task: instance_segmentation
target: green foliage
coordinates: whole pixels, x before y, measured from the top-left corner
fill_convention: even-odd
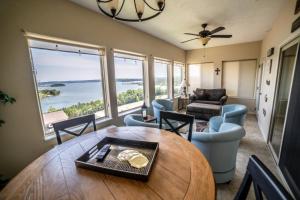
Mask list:
[[[38,93],[41,99],[42,98],[43,98],[51,96],[58,96],[60,93],[60,91],[55,89],[50,89],[52,90],[46,89],[42,90],[39,90]]]
[[[95,100],[97,101],[93,101],[86,103],[81,103],[60,109],[58,109],[51,107],[48,109],[48,113],[50,112],[54,112],[62,110],[67,114],[69,118],[77,117],[80,116],[94,113],[102,110],[105,108],[104,101],[102,100]],[[138,89],[136,90],[128,90],[125,92],[120,93],[117,98],[118,102],[118,106],[124,105],[129,103],[133,103],[138,101],[142,101],[144,96],[143,91],[142,89]]]
[[[4,104],[11,103],[11,104],[15,102],[16,102],[15,98],[11,97],[4,93],[5,92],[0,91],[0,102]]]
[[[5,93],[1,91],[0,92],[0,103],[4,104],[4,105],[8,103],[12,104],[17,101],[14,99],[16,98],[11,97]],[[6,122],[4,120],[0,120],[0,128],[2,125],[3,124]]]
[[[118,103],[117,101],[118,106],[119,106],[123,105],[140,101],[142,101],[144,98],[143,90],[141,89],[137,89],[135,90],[128,90],[125,92],[120,93],[117,98]]]
[[[155,96],[158,96],[167,94],[167,87],[161,86],[155,86]]]

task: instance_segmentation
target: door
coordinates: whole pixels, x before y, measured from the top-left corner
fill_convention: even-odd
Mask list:
[[[294,74],[291,93],[288,105],[288,109],[282,146],[280,154],[279,165],[283,175],[285,178],[296,199],[300,199],[300,161],[299,163],[300,155],[300,128],[299,130],[300,124],[300,53],[298,49],[297,55]]]
[[[262,94],[261,91],[262,76],[263,72],[263,64],[260,64],[258,69],[257,78],[256,96],[256,110],[258,113],[259,109],[261,95]]]
[[[281,146],[284,133],[287,113],[288,104],[290,96],[290,91],[292,83],[294,70],[295,67],[296,55],[298,48],[298,40],[284,47],[281,52],[281,60],[278,72],[276,87],[275,100],[273,107],[273,111],[269,136],[269,144],[276,160],[278,161],[280,154]]]

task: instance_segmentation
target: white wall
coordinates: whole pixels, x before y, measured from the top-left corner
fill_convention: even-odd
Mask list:
[[[153,74],[153,57],[159,57],[171,60],[185,62],[185,51],[166,42],[140,31],[77,5],[67,0],[30,0],[22,1],[0,0],[0,42],[1,46],[0,51],[0,89],[6,92],[16,98],[17,102],[14,105],[0,106],[0,118],[5,119],[6,123],[0,130],[0,173],[9,176],[13,176],[32,161],[50,148],[56,143],[55,139],[51,141],[45,141],[40,116],[32,72],[27,42],[21,29],[30,32],[53,37],[101,46],[105,47],[107,60],[109,82],[110,100],[111,105],[116,105],[117,100],[115,90],[114,75],[113,54],[111,50],[113,48],[140,53],[148,57],[147,61],[149,74]],[[101,125],[122,124],[123,117],[118,115],[116,106],[111,107],[112,119]],[[150,100],[154,98],[154,82],[153,75],[150,75],[147,80],[149,80],[149,96]]]
[[[279,62],[279,58],[280,48],[285,44],[300,34],[300,31],[298,30],[292,34],[290,31],[292,22],[298,17],[300,16],[300,14],[294,15],[296,0],[287,0],[283,6],[277,18],[274,22],[271,30],[267,34],[262,43],[261,53],[260,58],[260,63],[264,63],[264,69],[262,81],[262,93],[260,103],[260,109],[258,113],[257,112],[259,125],[264,137],[267,141],[272,111],[275,89],[276,79]],[[274,55],[268,58],[267,57],[267,50],[272,47],[275,47]],[[272,72],[273,73],[269,74],[269,70],[266,66],[270,59],[274,60],[273,61],[272,66]],[[270,86],[266,86],[266,80],[270,80]],[[266,94],[268,98],[267,102],[263,101]],[[263,115],[263,109],[267,110],[266,111],[266,116]]]

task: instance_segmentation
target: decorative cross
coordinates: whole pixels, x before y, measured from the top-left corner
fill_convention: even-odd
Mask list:
[[[219,75],[220,70],[221,71],[218,67],[216,70],[215,68],[216,75]]]

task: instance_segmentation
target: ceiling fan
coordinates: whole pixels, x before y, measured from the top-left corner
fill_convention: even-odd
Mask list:
[[[185,43],[193,40],[200,39],[204,47],[206,45],[211,38],[230,38],[233,36],[231,35],[216,35],[214,34],[223,30],[225,30],[225,27],[219,27],[211,31],[207,30],[206,29],[206,28],[208,24],[206,23],[205,23],[200,26],[204,29],[197,34],[191,33],[185,33],[183,34],[197,36],[197,37],[192,39],[181,42],[181,43]]]

